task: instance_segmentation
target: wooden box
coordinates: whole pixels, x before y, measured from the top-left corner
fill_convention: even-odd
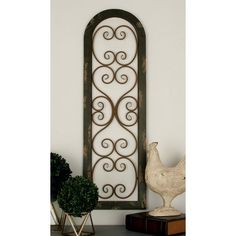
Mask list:
[[[176,235],[179,234],[185,235],[185,214],[178,216],[159,217],[155,217],[148,215],[148,212],[141,212],[143,213],[139,213],[126,215],[126,229],[133,231],[145,233],[162,236]]]

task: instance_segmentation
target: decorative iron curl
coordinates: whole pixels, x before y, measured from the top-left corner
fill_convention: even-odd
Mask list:
[[[99,197],[102,199],[108,199],[112,197],[114,194],[117,198],[124,199],[129,198],[134,192],[137,186],[138,176],[136,168],[134,164],[131,160],[124,157],[120,157],[115,161],[113,160],[109,157],[104,157],[97,160],[93,167],[92,173],[94,176],[94,171],[96,167],[97,164],[103,160],[107,160],[106,159],[110,161],[111,165],[107,162],[104,163],[103,166],[104,171],[109,172],[113,171],[111,170],[116,170],[120,172],[124,172],[126,169],[126,164],[123,162],[122,161],[119,165],[121,167],[118,167],[118,164],[122,160],[130,162],[132,167],[133,167],[135,174],[135,178],[134,185],[130,192],[125,195],[126,196],[119,195],[126,192],[126,188],[124,184],[117,184],[114,186],[110,184],[104,184],[102,188],[103,193],[108,194],[109,192],[109,195],[105,196],[100,194],[99,192]]]
[[[115,28],[115,29],[107,25],[103,25],[96,29],[93,35],[93,45],[92,52],[95,59],[100,65],[93,71],[92,78],[92,85],[102,94],[94,98],[92,103],[93,109],[92,120],[95,125],[102,127],[92,138],[92,150],[98,157],[98,158],[92,168],[92,177],[99,162],[105,161],[102,166],[103,171],[108,172],[116,171],[121,172],[125,172],[127,169],[127,163],[124,161],[128,161],[134,169],[135,175],[134,185],[131,191],[127,194],[127,189],[125,185],[120,183],[113,186],[114,185],[108,183],[103,185],[99,194],[100,199],[108,199],[114,196],[120,199],[125,199],[130,197],[134,192],[137,186],[138,174],[135,166],[130,157],[134,155],[137,150],[137,144],[138,142],[136,137],[127,127],[133,126],[137,123],[138,115],[136,111],[137,110],[138,102],[136,98],[128,94],[137,86],[137,72],[129,65],[134,61],[137,56],[137,36],[133,29],[125,25],[121,25]],[[136,44],[135,49],[135,53],[130,58],[124,50],[115,52],[111,50],[108,50],[103,53],[103,60],[97,57],[94,47],[95,37],[101,32],[104,40],[113,40],[111,39],[123,40],[127,38],[129,32],[134,36]],[[95,142],[97,138],[100,138],[104,130],[110,126],[115,117],[119,125],[130,135],[134,143],[134,148],[127,153],[123,153],[123,150],[127,151],[131,142],[125,138],[119,138],[115,140],[109,137],[99,140],[99,144],[102,151],[95,150]],[[124,85],[128,88],[118,100],[115,105],[114,105],[112,100],[97,83],[99,78],[103,84],[108,85],[115,81],[120,85]],[[119,117],[118,111],[119,105],[127,99],[130,100],[124,105],[127,111],[125,115],[126,122]],[[98,99],[105,99],[111,108],[111,114],[108,120],[104,121],[105,119],[104,111],[105,107],[105,103]],[[114,72],[113,68],[113,63],[117,63],[119,66]],[[132,77],[125,72],[125,71],[127,69],[133,73]],[[118,159],[114,160],[112,158],[113,154],[120,156]],[[102,75],[97,78],[97,73],[102,71]],[[132,78],[134,82],[128,83]]]
[[[103,126],[108,125],[112,118],[112,105],[109,99],[105,96],[98,96],[94,98],[92,102],[92,107],[94,111],[92,114],[92,122],[98,126]],[[105,106],[104,101],[101,100],[104,99],[105,99],[110,106],[111,112],[111,117],[106,121],[104,121],[105,116],[103,110]],[[103,120],[103,124],[102,122]]]
[[[93,76],[92,74],[93,81],[92,79],[93,84],[96,88],[97,89],[106,96],[108,96],[102,92],[101,89],[99,89],[96,83],[96,81],[98,77],[96,75],[100,70],[104,72],[103,73],[100,79],[101,79],[102,82],[106,84],[109,84],[113,82],[115,78],[115,73],[111,67],[107,66],[101,66],[97,67],[93,72]]]
[[[110,156],[114,151],[115,147],[114,143],[111,139],[107,138],[103,139],[100,144],[102,145],[100,147],[104,148],[102,150],[102,154],[100,151],[100,153],[95,149],[94,144],[96,138],[100,132],[100,131],[93,137],[92,142],[92,149],[96,155],[103,158],[104,157]],[[104,153],[104,149],[108,149],[107,153]],[[103,131],[106,127],[102,129]]]
[[[129,130],[125,127],[134,126],[137,122],[137,114],[134,112],[137,108],[137,101],[134,97],[130,96],[125,96],[133,90],[137,83],[137,74],[135,70],[130,66],[126,66],[120,67],[114,72],[112,68],[104,66],[100,66],[94,70],[93,75],[93,84],[97,90],[105,96],[99,96],[94,98],[94,102],[98,97],[102,97],[108,101],[111,107],[112,111],[111,117],[106,123],[100,124],[94,120],[93,116],[93,122],[97,125],[102,126],[106,126],[96,133],[93,137],[92,142],[92,146],[93,150],[98,156],[102,157],[111,155],[115,151],[119,155],[129,157],[133,155],[137,149],[137,140],[134,134]],[[118,140],[114,142],[110,139],[105,139],[110,142],[111,148],[111,152],[103,154],[95,150],[94,144],[95,140],[98,136],[100,134],[110,125],[114,117],[114,116],[120,125],[129,133],[130,133],[134,140],[135,144],[134,150],[130,153],[126,154],[119,152],[117,147],[120,142],[121,141],[125,142],[125,147],[121,144],[122,149],[127,148],[128,144],[127,140],[122,139],[118,139]],[[98,86],[95,81],[97,77],[95,76],[98,71],[105,68],[110,72],[110,76],[107,71],[106,73],[102,75],[100,79],[106,84],[108,84],[115,80],[120,84],[124,84],[128,82],[129,77],[123,73],[119,75],[122,69],[128,69],[134,73],[133,79],[134,77],[134,82],[130,89],[127,90],[119,99],[114,108],[114,106],[112,101],[110,97],[100,88]],[[126,115],[126,119],[129,121],[132,121],[132,117],[131,114],[135,115],[135,119],[132,123],[126,124],[120,119],[118,112],[118,108],[120,104],[123,100],[128,98],[132,98],[136,102],[136,106],[134,108],[130,108],[130,101],[126,105],[128,112]],[[100,111],[105,107],[101,105],[101,109],[97,109],[93,115],[100,113],[100,120],[102,119],[104,114]],[[104,139],[101,144],[102,149],[107,148],[110,146],[103,145]],[[120,80],[122,77],[123,81]]]
[[[108,66],[116,62],[120,65],[122,66],[126,66],[131,64],[135,59],[137,54],[137,47],[138,45],[137,40],[137,36],[133,29],[130,27],[126,25],[121,25],[114,29],[110,26],[108,25],[105,25],[101,26],[94,32],[93,37],[93,42],[92,51],[95,58],[100,64],[104,66]],[[114,38],[118,40],[123,40],[126,38],[127,34],[124,30],[120,30],[123,28],[129,31],[130,31],[133,36],[134,37],[136,46],[135,47],[135,51],[133,57],[127,62],[124,61],[127,59],[127,52],[123,51],[114,52],[110,50],[107,51],[103,54],[105,61],[101,61],[97,56],[95,52],[94,42],[97,35],[100,31],[105,30],[102,34],[103,38],[106,40],[111,40]]]
[[[116,113],[116,117],[121,126],[130,127],[136,125],[138,121],[138,115],[136,111],[138,107],[138,102],[136,98],[132,96],[124,96],[118,101],[117,105],[117,109],[124,100],[129,99],[131,99],[130,100],[126,102],[125,107],[127,111],[125,115],[125,120],[129,121],[125,123],[124,119],[121,119],[118,112]],[[133,102],[130,101],[132,100]]]

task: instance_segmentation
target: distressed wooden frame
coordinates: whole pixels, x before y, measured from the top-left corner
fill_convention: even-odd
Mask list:
[[[100,201],[97,206],[97,209],[146,209],[146,188],[145,177],[146,155],[146,40],[144,28],[139,20],[132,14],[126,11],[118,9],[110,9],[101,12],[92,18],[86,28],[84,35],[84,127],[83,166],[83,175],[92,180],[92,150],[91,146],[92,134],[92,37],[94,30],[99,23],[106,19],[113,17],[118,17],[127,20],[135,29],[137,34],[138,42],[138,107],[139,111],[138,122],[138,201]]]

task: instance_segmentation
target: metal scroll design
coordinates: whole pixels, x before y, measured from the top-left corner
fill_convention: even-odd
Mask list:
[[[115,28],[108,25],[103,25],[95,30],[93,34],[93,56],[98,65],[96,68],[93,68],[92,79],[92,85],[97,90],[99,95],[93,97],[92,104],[92,119],[93,125],[98,126],[99,130],[92,135],[92,151],[96,154],[97,158],[94,163],[92,169],[92,177],[96,169],[100,163],[104,172],[110,172],[114,171],[123,172],[127,171],[127,164],[133,168],[135,175],[134,183],[131,191],[127,191],[126,186],[122,183],[114,185],[108,183],[103,185],[99,192],[99,197],[102,199],[108,199],[114,196],[120,199],[127,199],[133,194],[137,186],[138,179],[138,175],[136,167],[133,161],[133,156],[137,150],[138,143],[137,138],[130,128],[136,126],[138,121],[138,99],[131,94],[137,86],[137,82],[138,78],[137,71],[133,68],[132,64],[137,58],[137,37],[133,29],[126,25],[121,25]],[[107,50],[100,56],[96,54],[96,49],[94,45],[95,40],[98,35],[102,36],[105,41],[116,40],[125,40],[128,34],[134,38],[136,45],[133,55],[129,55],[123,50],[117,51]],[[125,137],[120,137],[116,139],[109,137],[104,137],[103,132],[113,123],[111,122],[116,121],[119,125],[126,133]],[[123,94],[114,102],[111,97],[103,88],[112,83],[117,83],[117,85],[123,88]],[[105,108],[110,112],[104,112]],[[120,110],[126,111],[121,114]]]

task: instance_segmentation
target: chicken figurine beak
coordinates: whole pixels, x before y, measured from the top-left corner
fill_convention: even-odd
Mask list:
[[[156,147],[158,144],[158,142],[152,142],[149,146],[150,149],[156,148]]]

